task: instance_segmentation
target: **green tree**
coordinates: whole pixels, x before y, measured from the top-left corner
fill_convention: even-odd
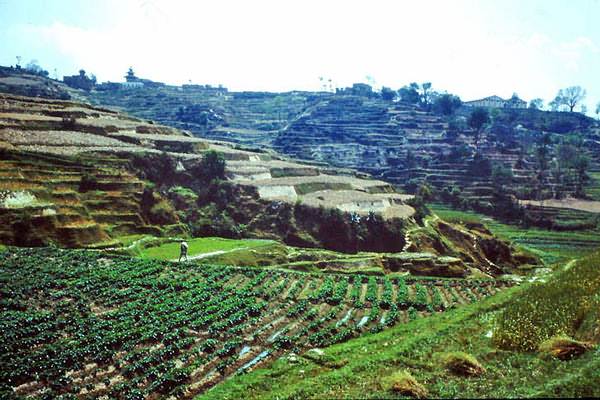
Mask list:
[[[568,168],[572,167],[576,158],[577,158],[578,152],[577,148],[573,145],[569,143],[561,143],[557,148],[557,153],[559,165],[560,169]]]
[[[550,134],[544,134],[540,139],[537,146],[536,151],[536,155],[537,155],[540,172],[543,174],[548,168],[549,157],[549,153],[550,145],[552,144],[552,140]]]
[[[583,190],[583,187],[588,178],[587,173],[590,164],[590,160],[588,156],[584,155],[580,155],[576,157],[573,163],[573,166],[577,173],[578,180],[577,183],[577,191],[576,195],[583,197],[585,194]]]
[[[598,104],[596,106],[595,112],[597,116],[598,119],[600,119],[600,102],[598,102]]]
[[[432,83],[430,82],[425,82],[421,84],[422,92],[421,100],[423,104],[427,106],[431,103],[430,92],[428,91],[432,88]]]
[[[475,144],[477,146],[482,130],[485,125],[490,122],[490,118],[489,113],[487,109],[480,107],[476,107],[471,113],[468,120],[468,125],[474,130]]]
[[[393,90],[385,86],[381,88],[381,96],[383,100],[388,101],[393,101],[396,96],[396,92]]]
[[[536,99],[532,99],[529,104],[529,108],[532,109],[541,110],[543,107],[543,99],[539,98],[534,98]]]
[[[513,178],[513,173],[512,168],[501,165],[494,165],[492,169],[492,181],[495,187],[502,188],[507,185],[511,183]]]
[[[553,101],[556,105],[560,106],[562,105],[568,107],[570,112],[573,112],[576,106],[584,100],[586,96],[586,90],[579,86],[571,86],[571,87],[560,89],[557,95]]]
[[[412,104],[416,104],[420,103],[421,99],[421,95],[419,93],[419,85],[414,82],[409,85],[405,86],[398,90],[398,94],[400,98],[403,102],[411,103]]]
[[[212,150],[205,153],[201,161],[194,170],[194,174],[198,176],[202,179],[206,181],[221,180],[225,178],[225,167],[226,163],[222,153]]]
[[[457,96],[450,94],[443,94],[436,98],[433,103],[433,109],[436,113],[449,116],[454,114],[454,113],[462,104],[461,99]]]

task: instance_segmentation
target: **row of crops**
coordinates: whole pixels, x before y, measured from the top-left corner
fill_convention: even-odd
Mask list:
[[[288,351],[301,352],[306,348],[326,346],[367,332],[376,332],[399,323],[404,323],[494,294],[508,283],[497,281],[428,280],[424,279],[294,273],[281,271],[184,264],[110,256],[93,252],[51,249],[11,249],[0,254],[0,395],[35,396],[43,398],[108,396],[131,399],[172,395],[192,397],[232,374],[243,373]]]

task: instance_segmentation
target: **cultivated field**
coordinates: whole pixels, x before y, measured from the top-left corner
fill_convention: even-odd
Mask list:
[[[192,397],[230,376],[276,360],[285,352],[298,352],[308,348],[325,346],[369,332],[377,332],[392,326],[423,318],[494,294],[510,284],[504,281],[482,280],[443,280],[310,274],[206,266],[108,256],[94,252],[47,249],[8,249],[0,254],[1,307],[0,352],[1,389],[5,394],[13,391],[20,396],[43,396],[51,398],[68,393],[83,397],[158,398],[173,395]]]

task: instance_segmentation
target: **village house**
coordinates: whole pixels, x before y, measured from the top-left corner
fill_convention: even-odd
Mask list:
[[[462,104],[469,107],[501,108],[526,108],[528,103],[521,99],[515,94],[509,99],[503,99],[500,97],[495,95],[487,97],[482,99],[465,102]]]

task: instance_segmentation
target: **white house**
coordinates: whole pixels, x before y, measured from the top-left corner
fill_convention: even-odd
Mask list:
[[[522,100],[517,96],[515,95],[509,99],[503,99],[498,96],[494,95],[482,99],[465,102],[462,104],[469,107],[501,108],[526,108],[528,103]]]

